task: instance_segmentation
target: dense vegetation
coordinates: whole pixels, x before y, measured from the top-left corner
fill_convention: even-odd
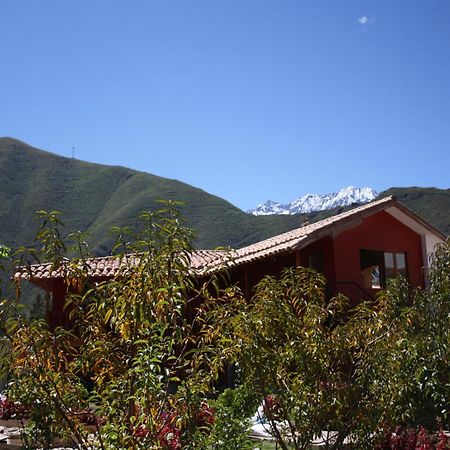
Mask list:
[[[0,204],[0,242],[14,249],[19,245],[31,245],[33,240],[35,211],[43,209],[48,211],[57,210],[62,212],[67,230],[83,230],[90,234],[90,242],[94,253],[98,255],[111,253],[112,237],[106,232],[113,225],[133,224],[139,210],[157,209],[156,199],[170,199],[184,202],[183,213],[189,226],[199,233],[194,244],[198,248],[213,248],[217,246],[229,246],[238,248],[299,226],[305,221],[303,216],[271,216],[255,217],[240,210],[224,200],[181,182],[125,168],[94,164],[63,157],[36,149],[20,141],[9,138],[0,138],[0,180],[2,187],[2,200]],[[450,233],[450,190],[415,188],[394,188],[382,194],[395,194],[408,206],[447,234]],[[338,212],[329,211],[309,214],[308,220],[315,221]]]
[[[403,279],[392,280],[376,300],[349,308],[348,300],[342,294],[330,300],[325,297],[325,279],[313,272],[303,268],[287,269],[279,280],[268,276],[259,284],[252,300],[234,320],[236,356],[245,390],[263,400],[263,410],[272,431],[282,449],[307,449],[321,434],[329,449],[342,448],[346,438],[355,444],[352,448],[407,449],[430,449],[435,447],[418,445],[417,428],[420,424],[430,429],[448,426],[450,393],[449,374],[449,353],[450,333],[447,325],[450,312],[449,282],[450,268],[450,247],[448,243],[439,249],[433,262],[430,290],[411,292]],[[409,445],[396,444],[390,439],[397,427],[400,442],[409,433]]]
[[[50,329],[44,320],[26,321],[17,311],[17,303],[6,299],[0,303],[0,322],[3,326],[0,341],[1,365],[11,376],[7,391],[10,398],[22,405],[21,416],[26,416],[29,422],[22,435],[27,448],[49,448],[56,437],[73,440],[79,449],[162,449],[171,450],[208,448],[202,444],[208,436],[205,432],[211,424],[211,410],[206,402],[212,383],[223,366],[220,328],[209,320],[208,307],[240,297],[235,288],[214,289],[216,281],[210,276],[202,282],[191,276],[190,263],[192,235],[172,203],[168,203],[167,208],[142,214],[140,232],[129,234],[123,229],[117,231],[117,247],[122,254],[137,253],[141,258],[132,266],[123,265],[123,270],[112,280],[91,286],[85,259],[89,251],[79,233],[72,236],[81,251],[78,258],[63,266],[66,239],[61,239],[59,215],[41,212],[43,223],[38,235],[42,256],[64,271],[64,278],[73,280],[67,306],[74,326],[72,330],[62,328]],[[88,423],[95,435],[94,441],[86,427]]]
[[[212,248],[223,246],[239,247],[298,226],[300,222],[297,217],[280,217],[258,218],[243,212],[224,200],[181,182],[121,167],[115,167],[89,163],[59,156],[33,148],[19,141],[3,137],[0,141],[0,181],[2,185],[2,201],[0,205],[0,217],[1,243],[13,248],[19,245],[31,244],[35,227],[34,218],[37,210],[57,210],[61,212],[68,230],[82,230],[89,233],[94,254],[110,254],[113,239],[107,232],[113,224],[122,226],[134,223],[138,212],[147,209],[158,209],[157,199],[176,200],[184,203],[183,213],[187,220],[187,224],[198,232],[196,248]]]
[[[141,213],[142,226],[135,230],[117,229],[117,249],[120,259],[131,252],[141,255],[132,265],[123,264],[114,279],[92,284],[85,258],[90,254],[81,234],[71,234],[79,252],[78,259],[66,260],[65,237],[61,234],[59,214],[40,212],[43,222],[37,234],[42,256],[61,271],[70,290],[66,306],[72,320],[72,329],[50,328],[43,319],[26,320],[20,313],[20,282],[14,298],[0,301],[0,365],[9,375],[6,400],[0,400],[0,416],[27,418],[28,422],[21,434],[27,448],[48,448],[57,437],[70,441],[79,449],[118,450],[251,450],[247,419],[257,408],[281,450],[306,450],[318,436],[323,436],[327,449],[344,449],[344,439],[351,439],[353,449],[449,450],[450,445],[441,428],[449,426],[449,385],[450,241],[441,245],[432,260],[429,289],[412,292],[403,279],[394,279],[375,301],[351,307],[345,296],[326,298],[324,277],[307,268],[287,268],[280,278],[266,277],[257,286],[253,298],[246,302],[237,286],[228,286],[226,272],[206,275],[193,273],[188,262],[192,252],[192,234],[171,201],[161,211]],[[229,363],[235,363],[238,386],[217,396],[216,384],[219,375]]]

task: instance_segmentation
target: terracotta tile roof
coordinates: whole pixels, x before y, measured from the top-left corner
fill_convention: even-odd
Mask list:
[[[133,266],[139,262],[139,254],[129,254],[121,257],[112,256],[89,258],[84,261],[92,278],[110,278],[117,274],[119,269]],[[67,276],[68,260],[66,260],[63,265],[56,269],[52,269],[51,263],[34,264],[27,267],[23,266],[15,273],[15,278],[26,279],[38,284],[42,281],[52,279],[62,278]],[[216,267],[225,260],[224,256],[227,252],[220,250],[196,250],[191,255],[190,267],[193,271],[200,274],[207,271],[212,267]]]

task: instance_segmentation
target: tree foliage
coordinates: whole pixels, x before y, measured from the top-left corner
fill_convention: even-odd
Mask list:
[[[175,203],[169,202],[156,212],[143,212],[139,229],[116,228],[115,262],[119,268],[111,280],[93,280],[89,250],[82,233],[71,234],[72,247],[61,234],[62,222],[57,212],[38,212],[42,223],[37,235],[43,256],[63,279],[68,292],[65,308],[70,317],[71,328],[50,328],[45,320],[27,320],[20,314],[17,301],[1,301],[3,331],[2,342],[3,367],[10,371],[8,396],[28,408],[29,421],[24,435],[29,448],[48,447],[56,437],[73,441],[81,449],[225,450],[253,448],[248,437],[248,418],[260,405],[271,432],[281,449],[305,449],[320,439],[327,448],[341,448],[347,440],[356,448],[390,448],[394,441],[426,440],[425,430],[415,434],[405,430],[422,425],[432,428],[449,425],[450,241],[438,247],[432,260],[428,288],[412,291],[404,279],[393,280],[374,302],[364,302],[352,308],[345,296],[326,298],[326,280],[314,271],[302,268],[287,268],[279,278],[266,277],[257,285],[251,301],[244,301],[238,288],[230,286],[225,272],[200,273],[191,268],[193,232],[186,228]],[[239,386],[216,397],[215,382],[227,363],[234,362]],[[66,251],[79,254],[68,261]],[[39,252],[31,251],[33,260],[39,257]]]
[[[387,425],[417,426],[422,424],[435,429],[437,418],[448,427],[450,391],[449,378],[450,246],[448,242],[438,248],[432,261],[429,289],[412,292],[405,281],[400,279],[392,281],[374,302],[367,302],[351,308],[343,295],[328,300],[325,295],[325,279],[311,270],[300,268],[286,269],[279,279],[268,277],[261,281],[252,300],[235,320],[236,361],[248,388],[263,404],[264,412],[272,433],[282,449],[287,450],[289,442],[296,449],[308,448],[313,441],[321,440],[330,448],[341,448],[346,439],[363,448],[371,448]]]
[[[213,276],[202,278],[192,273],[192,231],[186,228],[174,204],[169,203],[159,211],[142,213],[139,233],[129,229],[115,229],[118,272],[111,280],[93,283],[90,274],[90,264],[83,237],[78,234],[72,237],[81,256],[68,262],[64,257],[66,248],[59,231],[60,221],[57,214],[40,212],[43,223],[38,235],[45,256],[62,275],[69,292],[66,305],[72,325],[70,330],[59,327],[52,330],[44,320],[27,321],[14,313],[15,304],[3,302],[3,314],[6,319],[4,344],[9,346],[9,367],[11,374],[8,392],[12,399],[30,407],[31,413],[28,429],[29,445],[47,447],[56,436],[74,440],[79,448],[122,449],[156,449],[201,448],[203,437],[212,425],[209,408],[205,401],[214,391],[214,383],[225,362],[218,340],[221,325],[211,322],[212,318],[223,321],[227,318],[209,314],[209,309],[230,299],[238,299],[239,295],[235,288],[219,288],[220,282]],[[91,424],[90,435],[85,425],[87,421]]]

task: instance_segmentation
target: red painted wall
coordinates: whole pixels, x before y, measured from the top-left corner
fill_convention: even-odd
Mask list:
[[[64,308],[67,289],[62,279],[54,279],[51,283],[49,290],[52,292],[51,307],[49,311],[47,311],[47,323],[49,324],[50,328],[54,328],[58,326],[68,327],[69,323],[69,314]]]
[[[363,285],[360,263],[360,249],[379,250],[386,252],[405,252],[407,256],[407,264],[409,279],[412,286],[416,287],[424,285],[421,240],[420,236],[384,211],[382,211],[364,219],[360,225],[343,232],[334,239],[334,255],[336,270],[336,281],[353,282]]]
[[[313,243],[300,251],[300,265],[304,267],[309,267],[309,257],[317,253],[322,253],[324,265],[323,268],[323,273],[327,280],[327,285],[329,290],[334,291],[334,284],[336,280],[335,275],[336,271],[335,268],[334,247],[332,238],[329,235]]]
[[[263,277],[267,275],[278,277],[280,276],[283,269],[296,266],[295,253],[280,254],[282,255],[269,256],[262,260],[246,264],[241,266],[236,270],[231,273],[231,279],[233,283],[238,283],[247,299],[250,299],[254,292],[254,288]]]

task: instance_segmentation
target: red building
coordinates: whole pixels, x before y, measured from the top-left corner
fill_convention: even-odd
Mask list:
[[[408,279],[412,287],[423,287],[426,283],[429,258],[433,252],[435,245],[446,240],[444,235],[405,206],[390,196],[356,208],[329,218],[274,237],[238,250],[233,264],[239,267],[240,279],[245,292],[250,295],[252,287],[266,274],[277,275],[285,266],[301,266],[313,268],[327,277],[329,294],[344,293],[354,301],[358,301],[364,298],[373,298],[374,294],[385,286],[388,278],[401,274]]]
[[[191,262],[192,270],[200,275],[227,265],[233,280],[239,283],[247,297],[251,296],[253,287],[265,275],[278,275],[283,268],[297,266],[311,267],[325,275],[328,283],[328,296],[339,292],[345,294],[354,302],[373,298],[376,293],[385,286],[388,279],[398,274],[404,275],[413,287],[425,287],[427,280],[427,271],[430,257],[436,244],[444,241],[447,237],[392,197],[387,197],[320,221],[231,252],[201,250],[194,253]],[[31,270],[19,272],[16,277],[28,279],[51,294],[52,300],[47,314],[50,325],[67,325],[67,318],[63,310],[64,300],[67,290],[62,271],[52,271],[49,264],[31,266]],[[99,281],[113,277],[121,264],[133,264],[134,255],[121,261],[113,257],[94,258],[88,261],[92,280]]]

